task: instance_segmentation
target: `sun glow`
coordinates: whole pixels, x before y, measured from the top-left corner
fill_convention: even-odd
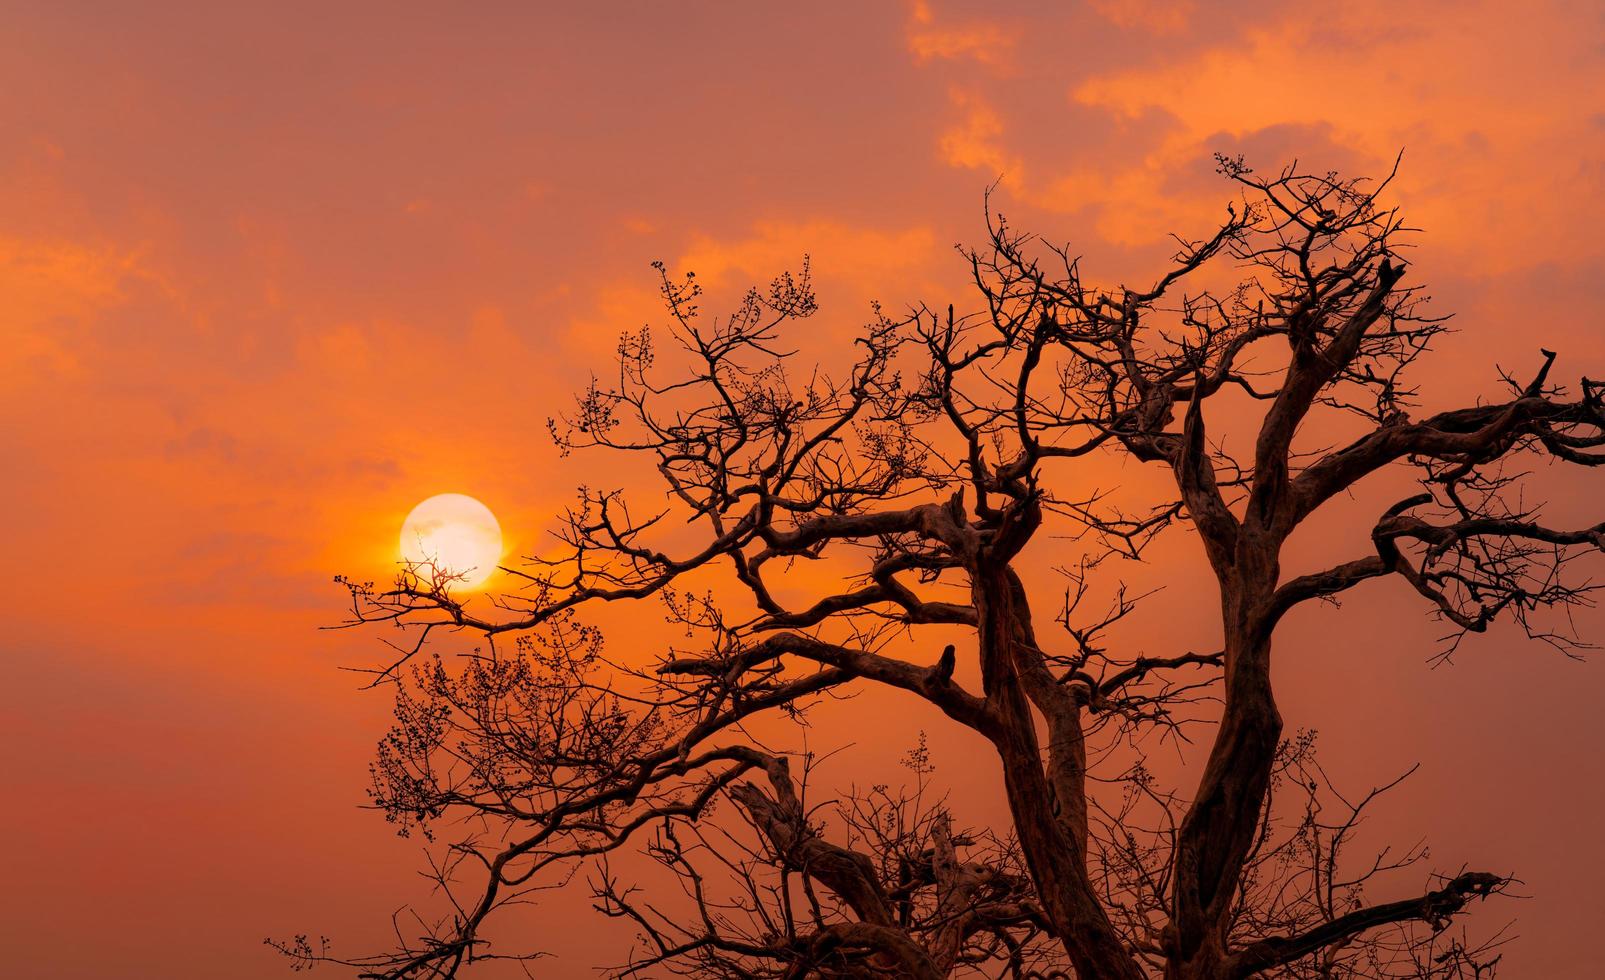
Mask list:
[[[459,585],[472,588],[482,585],[496,569],[501,557],[503,543],[501,529],[492,512],[481,502],[468,495],[449,493],[431,497],[418,504],[409,514],[403,524],[400,536],[400,552],[404,561],[415,564],[428,565],[461,577]]]

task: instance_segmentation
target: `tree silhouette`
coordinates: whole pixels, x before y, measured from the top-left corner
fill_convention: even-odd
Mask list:
[[[1378,198],[1389,184],[1286,169],[1269,178],[1219,157],[1237,196],[1213,235],[1180,243],[1167,269],[1145,289],[1091,284],[1072,253],[1015,230],[989,209],[987,246],[966,251],[979,313],[917,308],[897,319],[876,310],[844,375],[796,363],[785,329],[817,309],[805,265],[710,324],[699,317],[697,280],[659,270],[672,344],[645,330],[622,337],[615,374],[591,383],[550,430],[563,451],[605,450],[648,461],[666,488],[667,507],[643,514],[617,489],[584,488],[562,525],[563,552],[508,571],[521,585],[481,609],[456,594],[450,574],[412,566],[385,590],[351,582],[352,624],[389,622],[408,637],[373,680],[397,683],[397,725],[379,749],[373,799],[404,828],[458,830],[435,871],[453,903],[444,916],[398,929],[400,949],[345,961],[382,978],[454,976],[466,962],[501,955],[485,938],[491,914],[541,888],[583,889],[603,914],[629,921],[640,941],[616,966],[622,975],[1173,978],[1492,975],[1498,951],[1449,926],[1472,903],[1508,886],[1502,872],[1427,873],[1420,850],[1341,860],[1375,791],[1352,799],[1329,784],[1307,732],[1285,733],[1271,673],[1276,628],[1291,609],[1381,577],[1396,577],[1449,626],[1445,651],[1502,616],[1563,649],[1582,643],[1537,613],[1586,602],[1590,588],[1567,573],[1574,556],[1605,546],[1604,527],[1550,528],[1524,493],[1524,463],[1599,464],[1605,430],[1600,384],[1584,379],[1574,394],[1552,381],[1553,352],[1478,405],[1416,418],[1408,369],[1444,331],[1399,257],[1412,231]],[[766,715],[801,720],[820,700],[877,684],[907,692],[990,745],[1008,799],[1009,827],[963,830],[936,791],[924,742],[909,753],[910,785],[808,798],[820,758],[776,750],[748,733]],[[1211,647],[1164,656],[1125,655],[1110,634],[1140,603],[1112,578],[1110,556],[1139,561],[1162,531],[1189,526],[1219,590],[1220,622],[1203,626]],[[1379,513],[1322,572],[1285,577],[1279,562],[1288,538],[1332,500],[1369,481],[1400,485],[1412,490]],[[607,604],[658,601],[687,641],[648,665],[650,650],[611,655],[586,615]],[[1182,789],[1166,789],[1127,747],[1186,728],[1208,742],[1207,760]],[[1067,586],[1049,639],[1019,563],[1023,550],[1060,549]],[[1084,487],[1121,456],[1163,474],[1164,498],[1135,502]],[[661,896],[633,888],[616,856],[641,849],[683,888]],[[424,648],[443,629],[486,638],[475,655],[447,661]],[[1233,457],[1210,428],[1252,431],[1252,450]],[[332,958],[302,938],[285,947],[305,959]],[[1100,588],[1115,596],[1107,612],[1085,612]]]

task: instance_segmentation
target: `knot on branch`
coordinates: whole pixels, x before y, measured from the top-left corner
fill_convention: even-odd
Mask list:
[[[1421,918],[1436,932],[1448,927],[1454,915],[1458,913],[1473,899],[1484,899],[1501,892],[1509,884],[1511,879],[1487,872],[1468,872],[1455,877],[1443,888],[1430,892],[1423,898]]]

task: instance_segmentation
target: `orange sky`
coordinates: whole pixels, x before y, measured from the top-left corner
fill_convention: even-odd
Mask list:
[[[827,330],[847,334],[871,300],[967,304],[952,243],[981,238],[981,189],[1003,173],[998,202],[1015,223],[1073,243],[1110,277],[1152,269],[1169,231],[1203,233],[1229,194],[1208,165],[1212,150],[1375,173],[1406,150],[1396,198],[1425,232],[1415,268],[1459,329],[1425,370],[1438,404],[1491,392],[1494,363],[1525,369],[1540,344],[1561,350],[1563,375],[1605,375],[1599,286],[1605,271],[1605,19],[1592,3],[1205,4],[1096,0],[1059,10],[1023,4],[606,5],[531,5],[289,5],[0,3],[0,454],[7,537],[0,738],[3,972],[16,978],[286,976],[261,937],[321,930],[350,951],[381,939],[390,911],[419,892],[415,848],[357,806],[389,704],[334,669],[372,656],[374,637],[315,632],[342,612],[331,574],[385,575],[403,515],[431,493],[465,491],[489,503],[516,544],[537,547],[549,516],[588,475],[586,457],[559,461],[543,420],[653,309],[652,258],[696,269],[717,301],[812,252]],[[1574,936],[1597,927],[1605,664],[1571,662],[1502,633],[1476,639],[1451,669],[1428,669],[1434,627],[1409,597],[1378,585],[1348,599],[1342,640],[1330,610],[1300,612],[1279,639],[1288,726],[1320,728],[1332,767],[1366,786],[1425,763],[1394,799],[1385,828],[1405,843],[1429,835],[1436,864],[1516,872],[1529,898],[1478,912],[1517,920],[1510,977],[1593,977]],[[534,913],[534,941],[568,953],[551,976],[589,976],[581,941]],[[1557,514],[1600,498],[1598,480],[1570,477],[1556,489]],[[966,750],[913,709],[887,726],[931,727],[939,766]],[[1195,644],[1182,617],[1145,636]],[[1180,595],[1173,610],[1209,612],[1211,599]],[[1296,543],[1317,558],[1334,529]],[[1581,625],[1605,638],[1605,616]]]

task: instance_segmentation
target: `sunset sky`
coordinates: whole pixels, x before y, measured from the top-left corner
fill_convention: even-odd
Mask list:
[[[337,668],[377,657],[375,634],[322,631],[344,612],[334,573],[381,579],[393,570],[402,518],[434,493],[469,493],[493,509],[514,555],[543,547],[552,516],[595,472],[596,457],[558,458],[544,423],[611,353],[619,333],[656,317],[653,259],[699,273],[712,311],[810,253],[827,337],[850,337],[871,303],[973,306],[953,244],[982,238],[984,189],[1015,224],[1073,244],[1095,277],[1145,276],[1170,252],[1167,233],[1205,234],[1231,195],[1210,164],[1216,150],[1271,170],[1291,160],[1374,175],[1405,151],[1394,198],[1421,229],[1413,274],[1457,327],[1421,373],[1433,407],[1495,395],[1496,365],[1528,372],[1541,345],[1560,351],[1559,377],[1605,376],[1605,15],[1597,3],[1206,3],[1105,0],[1060,4],[856,3],[795,4],[0,4],[0,508],[8,515],[0,692],[1,975],[20,978],[289,976],[262,937],[321,932],[352,953],[383,944],[393,910],[425,895],[417,849],[360,803],[390,702]],[[1576,937],[1599,928],[1605,661],[1573,661],[1504,631],[1473,639],[1449,668],[1428,665],[1440,628],[1397,586],[1376,584],[1334,609],[1303,609],[1279,635],[1278,678],[1289,728],[1317,728],[1334,771],[1364,788],[1423,763],[1378,819],[1379,839],[1431,841],[1434,866],[1514,872],[1521,896],[1475,910],[1484,927],[1514,920],[1508,977],[1584,978],[1599,968]],[[562,954],[550,976],[590,976],[582,913],[537,907],[520,927],[531,943]],[[962,781],[967,748],[911,704],[856,764],[872,770],[929,727],[939,769]],[[1597,475],[1543,481],[1562,515],[1605,497]],[[1201,645],[1184,614],[1147,635]],[[1208,617],[1213,598],[1178,595],[1173,610]],[[1586,612],[1579,628],[1605,642],[1605,616]],[[1294,542],[1311,555],[1340,528]]]

